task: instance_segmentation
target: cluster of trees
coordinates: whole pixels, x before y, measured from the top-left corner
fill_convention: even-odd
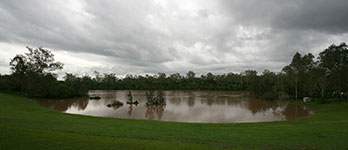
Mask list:
[[[57,80],[57,74],[53,73],[54,71],[59,70],[63,68],[63,64],[59,62],[55,62],[53,54],[48,50],[44,49],[41,47],[34,49],[27,47],[29,52],[24,54],[19,54],[14,57],[10,62],[12,74],[10,75],[0,75],[0,90],[4,90],[14,92],[18,92],[23,93],[30,97],[55,98],[64,98],[69,97],[80,96],[81,93],[65,82],[61,82]],[[87,90],[82,93],[87,93]]]
[[[30,96],[41,97],[68,97],[85,95],[88,90],[192,90],[221,90],[248,91],[253,95],[257,97],[271,100],[276,99],[283,95],[287,95],[296,100],[305,97],[315,97],[324,99],[329,97],[348,98],[348,79],[346,76],[348,73],[348,49],[346,44],[332,45],[320,53],[317,58],[310,53],[303,55],[296,53],[293,58],[290,64],[284,67],[281,72],[277,73],[266,70],[260,73],[254,70],[247,70],[241,73],[232,73],[215,75],[211,73],[204,74],[198,77],[193,71],[189,71],[185,76],[178,73],[167,75],[163,72],[156,75],[128,75],[123,78],[119,78],[113,73],[103,73],[95,72],[95,76],[86,75],[82,76],[66,73],[63,81],[57,81],[57,76],[52,71],[63,68],[63,64],[58,62],[54,62],[53,55],[51,52],[40,47],[34,50],[28,47],[29,52],[24,55],[18,55],[10,61],[11,69],[13,73],[9,75],[0,76],[0,90],[20,91],[26,93]]]
[[[285,80],[288,85],[286,91],[292,96],[296,99],[301,98],[305,96],[314,97],[319,97],[323,99],[329,97],[336,97],[342,99],[345,97],[348,101],[348,49],[347,44],[343,43],[339,45],[332,45],[320,53],[316,61],[311,53],[309,53],[303,56],[297,52],[292,60],[290,64],[284,67],[282,71],[286,77]]]
[[[159,90],[157,93],[157,95],[155,98],[153,91],[147,92],[146,93],[146,106],[165,106],[166,104],[164,96],[163,91]]]

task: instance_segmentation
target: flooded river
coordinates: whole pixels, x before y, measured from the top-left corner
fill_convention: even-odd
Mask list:
[[[133,100],[140,103],[136,105],[126,103],[128,99],[128,91],[101,91],[89,91],[89,96],[98,96],[102,99],[96,100],[91,100],[88,98],[81,98],[58,100],[40,100],[38,105],[45,107],[61,111],[65,113],[104,117],[142,119],[181,122],[193,122],[216,123],[247,122],[262,122],[286,120],[291,120],[312,114],[312,111],[304,107],[277,101],[265,101],[259,100],[246,96],[246,94],[242,92],[224,91],[163,91],[163,95],[166,105],[162,106],[146,106],[146,91],[131,91]],[[117,100],[122,102],[123,106],[108,107],[107,105],[112,103]],[[155,97],[157,92],[154,92]]]

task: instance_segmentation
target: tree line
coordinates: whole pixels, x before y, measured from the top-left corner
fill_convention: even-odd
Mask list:
[[[270,100],[274,100],[285,95],[296,100],[306,97],[319,98],[323,100],[330,98],[348,99],[348,49],[346,43],[338,45],[333,44],[323,51],[316,57],[310,53],[303,55],[297,52],[293,57],[291,63],[277,73],[266,70],[259,74],[256,70],[247,70],[241,73],[235,73],[217,74],[209,73],[198,76],[191,70],[184,75],[177,73],[168,75],[164,73],[159,73],[155,75],[128,75],[123,78],[117,77],[115,73],[103,73],[95,72],[94,75],[86,75],[80,76],[68,73],[64,76],[64,81],[58,81],[57,76],[53,71],[62,69],[64,64],[54,61],[54,55],[48,50],[41,48],[33,49],[27,46],[28,53],[16,55],[10,62],[12,75],[0,75],[0,90],[24,93],[31,97],[62,98],[87,95],[88,90],[220,90],[249,91],[254,97]]]

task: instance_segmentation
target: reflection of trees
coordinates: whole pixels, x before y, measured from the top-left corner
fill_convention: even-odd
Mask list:
[[[151,90],[150,92],[146,92],[146,106],[165,106],[166,104],[166,99],[165,99],[163,91],[159,91],[158,90],[157,95],[155,98],[153,93]]]
[[[243,100],[227,100],[227,105],[238,106],[240,106],[241,105]]]
[[[258,113],[263,113],[267,111],[272,109],[273,111],[273,115],[278,116],[284,116],[286,120],[292,120],[297,118],[300,117],[309,115],[309,111],[305,109],[301,106],[273,101],[252,100],[247,100],[249,101],[245,101],[247,107],[253,114],[254,115]]]
[[[276,110],[271,113],[275,116],[282,116],[280,117],[284,118],[284,114],[283,116],[284,111],[288,104],[289,103],[286,103],[278,102],[278,107],[275,109]]]
[[[209,96],[204,96],[203,98],[202,96],[201,103],[202,104],[208,104],[206,105],[210,106],[216,102],[214,101],[213,97]]]
[[[78,100],[74,103],[73,102],[73,106],[74,106],[79,110],[84,110],[87,106],[89,102],[89,100],[80,99]]]
[[[146,110],[145,117],[150,120],[154,120],[155,119],[155,115],[157,115],[159,121],[160,120],[161,120],[163,113],[165,109],[165,106],[146,106]]]
[[[189,92],[188,102],[188,106],[191,107],[193,107],[195,103],[195,95],[191,92]]]
[[[127,112],[130,117],[132,114],[133,109],[133,105],[131,104],[130,103],[129,108],[128,112]]]
[[[219,97],[217,98],[216,98],[215,102],[217,103],[215,104],[224,105],[226,104],[226,99],[222,98],[224,97]]]
[[[132,114],[133,109],[133,105],[137,106],[137,104],[129,104],[129,108],[128,112],[127,112],[130,117]]]
[[[262,113],[270,109],[276,110],[275,109],[280,106],[278,104],[276,101],[271,101],[255,100],[247,100],[246,102],[245,100],[247,108],[251,111],[254,116],[257,113]]]
[[[113,98],[117,97],[117,93],[115,91],[109,90],[91,90],[93,91],[89,91],[88,95],[96,95],[101,97],[106,100],[115,99]]]
[[[231,100],[229,97],[225,96],[204,96],[206,97],[202,97],[201,102],[202,104],[206,104],[205,103],[209,106],[214,105],[225,105],[227,102],[227,104],[231,104],[231,103],[235,102],[235,100]]]
[[[71,99],[55,100],[41,100],[37,103],[41,106],[61,111],[65,111],[68,110],[69,107],[73,106],[77,108],[79,110],[84,110],[87,106],[89,101],[88,98],[75,98]]]
[[[181,103],[181,97],[179,96],[173,96],[169,98],[169,101],[171,104],[178,105]]]
[[[298,117],[300,117],[309,115],[309,111],[303,108],[302,106],[294,105],[289,104],[288,106],[287,104],[287,106],[283,112],[284,117],[285,115],[286,120],[293,120],[297,118]]]
[[[207,103],[210,107],[214,102],[214,101],[213,97],[209,96],[211,97],[207,97]]]
[[[111,106],[112,109],[116,110],[123,106],[122,104],[122,106],[118,105],[114,106]]]

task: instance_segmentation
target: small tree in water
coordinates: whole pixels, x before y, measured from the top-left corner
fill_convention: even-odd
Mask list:
[[[147,90],[146,93],[146,101],[147,99],[146,105],[149,106],[153,105],[154,103],[154,96],[153,91],[148,92]]]
[[[146,106],[165,106],[166,104],[163,92],[162,91],[158,91],[157,94],[157,95],[155,98],[153,93],[152,91],[150,92],[146,92],[146,100],[147,98]]]
[[[166,105],[165,99],[164,96],[163,91],[158,91],[157,98],[158,105],[162,106]]]
[[[131,91],[129,91],[128,94],[128,103],[132,103],[131,104],[133,103],[133,99]]]

